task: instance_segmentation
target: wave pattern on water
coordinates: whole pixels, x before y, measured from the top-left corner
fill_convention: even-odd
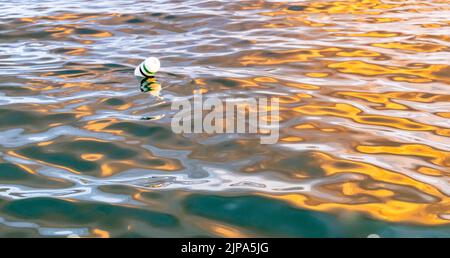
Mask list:
[[[304,236],[315,237],[364,236],[375,233],[381,236],[450,236],[450,64],[450,4],[445,0],[409,1],[365,0],[280,2],[268,1],[115,1],[108,4],[85,1],[63,2],[50,1],[29,1],[1,2],[0,27],[0,236],[7,236],[211,236],[238,237],[261,236]],[[201,90],[205,97],[280,97],[280,141],[273,145],[260,145],[257,137],[246,135],[177,135],[170,129],[170,101],[179,98],[191,98],[195,90]],[[133,76],[134,66],[147,56],[160,57],[162,68],[157,77],[163,88],[160,98],[140,92],[139,83]]]

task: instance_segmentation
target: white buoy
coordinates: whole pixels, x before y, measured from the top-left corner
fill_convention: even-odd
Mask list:
[[[160,62],[158,58],[152,57],[150,57],[146,59],[139,65],[135,68],[134,75],[140,77],[149,77],[154,76],[155,73],[159,70],[160,66]]]

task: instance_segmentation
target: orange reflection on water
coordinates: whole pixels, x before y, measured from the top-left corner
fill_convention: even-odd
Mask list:
[[[381,31],[370,31],[372,32],[358,33],[335,33],[334,36],[338,36],[343,37],[341,36],[354,37],[375,37],[379,38],[394,37],[401,35],[398,33],[387,32]]]
[[[336,52],[342,51],[340,48],[329,47],[331,48],[317,49],[293,50],[273,50],[269,53],[265,52],[255,52],[251,54],[245,55],[239,58],[238,62],[244,66],[251,65],[279,65],[288,63],[303,62],[312,60],[316,58],[331,56]]]
[[[37,172],[29,166],[22,164],[15,164],[25,171],[30,174],[37,174]]]
[[[375,188],[371,188],[365,187],[352,181],[347,181],[335,184],[335,196],[339,191],[343,198],[352,198],[347,201],[335,201],[333,202],[318,198],[301,194],[287,194],[277,195],[261,194],[268,197],[285,201],[299,207],[328,212],[348,211],[361,212],[382,220],[394,222],[407,222],[432,225],[447,224],[450,222],[440,216],[447,213],[450,209],[450,198],[435,187],[402,174],[362,162],[337,158],[325,153],[319,152],[315,152],[314,157],[322,169],[326,172],[327,176],[332,176],[336,174],[358,174],[368,176],[370,180],[374,180],[374,186],[379,185]],[[393,191],[391,188],[395,186],[402,187],[417,196],[423,195],[432,197],[434,200],[420,201],[412,201],[402,196],[400,190]],[[390,187],[383,185],[385,184],[391,185]]]
[[[361,145],[356,148],[359,152],[371,154],[392,154],[397,155],[416,156],[420,157],[429,158],[433,164],[434,164],[450,168],[450,152],[436,149],[426,145],[416,144],[402,144],[398,146],[367,146]]]
[[[70,172],[76,174],[81,174],[80,172],[76,170],[66,166],[59,165],[52,163],[46,162],[46,161],[29,158],[14,151],[11,150],[6,153],[9,155],[26,160],[35,161],[42,164],[52,167],[60,168],[60,169],[69,171]]]
[[[353,50],[349,49],[351,50],[343,51],[336,53],[336,56],[349,57],[378,57],[382,55],[378,52],[366,50]]]
[[[118,165],[117,167],[117,162],[108,162],[110,163],[105,163],[101,164],[100,171],[100,177],[108,177],[113,175],[117,173],[117,172],[122,170]]]
[[[87,154],[82,154],[80,157],[85,160],[90,161],[97,161],[103,158],[104,156],[103,154],[97,153],[85,153]]]
[[[449,72],[450,70],[450,66],[441,64],[417,64],[416,67],[408,68],[374,64],[356,60],[352,61],[347,61],[329,64],[328,67],[338,70],[339,72],[363,75],[367,76],[386,75],[394,75],[393,80],[405,81],[418,83],[423,82],[431,82],[434,80],[446,82],[450,82]]]
[[[439,203],[432,204],[408,202],[396,200],[385,200],[382,202],[351,204],[327,202],[321,202],[299,194],[289,194],[275,195],[259,194],[267,197],[287,202],[297,207],[332,213],[353,212],[363,213],[380,220],[391,222],[409,223],[413,223],[425,225],[438,225],[449,224],[448,220],[442,218],[440,215],[447,214],[450,209],[450,204],[449,200],[443,201]],[[385,197],[389,195],[389,191],[372,191],[372,195],[378,193]]]
[[[373,43],[372,46],[384,48],[395,49],[399,49],[411,51],[422,52],[437,52],[446,50],[448,48],[445,46],[440,45],[425,43],[414,43],[394,42],[391,42],[387,43]]]
[[[450,118],[450,112],[439,112],[435,113],[436,115],[444,118]]]
[[[330,76],[330,74],[326,73],[306,73],[305,75],[309,77],[317,78],[321,78]]]
[[[363,114],[361,110],[349,104],[338,103],[333,105],[327,103],[322,105],[318,104],[314,105],[305,105],[294,108],[294,111],[307,115],[318,116],[333,116],[351,119],[352,120],[358,123],[391,127],[405,130],[416,131],[434,131],[438,134],[447,136],[450,132],[449,129],[442,128],[413,121],[409,119],[399,117],[395,117],[379,115],[369,115]]]
[[[87,50],[84,48],[79,47],[77,48],[73,48],[67,49],[69,50],[65,52],[65,54],[72,55],[82,55],[86,54]]]
[[[376,180],[382,182],[386,182],[399,185],[412,186],[432,196],[447,198],[439,191],[435,187],[396,172],[381,168],[371,164],[350,160],[336,158],[328,154],[320,152],[316,152],[314,156],[318,158],[320,165],[320,167],[326,171],[327,175],[331,175],[341,173],[357,173],[367,175]]]
[[[118,119],[114,118],[110,118],[110,119],[99,120],[95,120],[87,122],[87,124],[83,126],[84,129],[89,130],[95,132],[107,132],[119,135],[120,134],[124,131],[120,130],[118,130],[104,129],[111,125],[118,122]]]
[[[417,169],[418,172],[426,175],[435,176],[439,176],[437,177],[444,176],[448,176],[450,175],[450,171],[443,171],[428,167],[422,166]]]
[[[374,17],[364,17],[366,18],[361,18],[357,20],[360,22],[378,23],[389,23],[402,21],[402,19],[401,18],[397,18],[381,17],[376,18]]]
[[[92,234],[97,237],[102,238],[109,238],[110,236],[109,232],[104,230],[102,230],[98,228],[94,228],[93,230],[92,228]]]
[[[322,58],[339,57],[369,57],[373,58],[382,57],[382,54],[374,51],[349,48],[326,47],[328,48],[316,49],[307,49],[285,50],[258,51],[243,55],[239,59],[239,63],[244,66],[251,65],[278,65],[290,63],[314,61],[314,60]],[[324,77],[324,75],[328,73],[318,72],[314,73],[309,73],[313,75],[317,74],[317,77]]]
[[[173,171],[178,171],[183,168],[180,162],[175,159],[154,157],[146,160],[146,162],[135,160],[119,160],[121,161],[114,160],[103,162],[100,167],[99,175],[97,176],[104,177],[109,177],[127,170],[134,169],[138,169],[157,170],[170,172]]]
[[[238,228],[234,226],[226,225],[224,223],[202,218],[203,219],[199,222],[194,222],[198,227],[204,228],[211,232],[215,235],[219,237],[230,238],[246,238],[251,237],[253,236],[246,233],[245,233],[241,230]]]
[[[75,114],[76,118],[79,118],[92,115],[93,113],[94,115],[96,111],[95,108],[92,107],[88,105],[82,105],[74,109],[73,113]]]
[[[348,91],[350,92],[336,92],[335,95],[344,97],[345,98],[351,97],[356,98],[363,99],[372,103],[383,104],[383,106],[381,107],[375,107],[373,108],[380,109],[388,109],[401,110],[405,110],[409,109],[407,106],[397,103],[391,101],[390,98],[389,94],[383,93],[376,93],[358,92],[354,91],[356,92]]]
[[[46,31],[51,33],[53,37],[58,38],[62,38],[67,36],[68,35],[72,34],[74,30],[74,28],[62,26],[58,26],[48,29],[46,29]]]
[[[317,124],[315,123],[303,123],[305,124],[300,124],[295,126],[294,128],[297,129],[304,130],[308,130],[308,129],[312,130],[316,129],[321,131],[324,132],[335,132],[339,130],[336,128],[323,128]]]
[[[446,102],[450,102],[450,95],[436,94],[427,93],[423,92],[394,92],[374,93],[368,92],[346,91],[340,91],[333,94],[337,96],[346,98],[350,97],[355,98],[362,99],[372,103],[383,104],[383,107],[373,107],[376,109],[385,109],[402,110],[406,110],[410,109],[408,106],[398,103],[392,101],[392,99],[403,100],[426,103]]]
[[[279,139],[283,142],[300,142],[304,141],[304,139],[300,137],[296,136],[289,136],[287,137],[286,137]]]
[[[303,2],[297,5],[290,5],[275,11],[269,11],[261,12],[260,15],[270,16],[274,17],[275,16],[295,15],[302,14],[315,14],[319,13],[326,14],[335,14],[374,15],[380,14],[394,8],[401,6],[400,4],[388,4],[380,0],[349,0],[347,1],[323,1]],[[274,3],[272,9],[280,8],[279,3]],[[300,6],[299,10],[290,8],[293,6]],[[259,5],[260,6],[264,5],[261,2]],[[256,4],[252,7],[255,8]]]
[[[289,87],[298,88],[298,89],[311,90],[318,90],[322,87],[315,85],[302,83],[290,82],[285,82],[284,84]]]
[[[320,13],[337,14],[341,13],[348,14],[348,13],[355,14],[369,14],[373,15],[382,13],[374,10],[386,10],[395,8],[401,6],[397,4],[387,4],[380,0],[350,0],[348,1],[330,1],[332,2],[324,1],[314,1],[308,5],[308,11],[315,13]]]

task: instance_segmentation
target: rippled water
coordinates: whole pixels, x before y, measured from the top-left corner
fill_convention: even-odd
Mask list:
[[[382,237],[411,236],[450,236],[450,94],[450,3],[446,0],[423,0],[401,1],[363,0],[279,2],[275,1],[101,1],[20,1],[0,1],[0,236],[154,236],[158,237],[215,236],[364,237],[375,233]],[[256,135],[174,134],[170,127],[171,101],[178,98],[190,98],[198,89],[207,97],[280,97],[280,141],[273,145],[260,145]],[[157,56],[163,64],[157,78],[163,89],[159,97],[139,91],[139,83],[133,76],[133,68],[147,56]]]

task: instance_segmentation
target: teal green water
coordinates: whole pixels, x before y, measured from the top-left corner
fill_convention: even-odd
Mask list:
[[[450,6],[446,1],[433,0],[421,1],[350,0],[336,1],[151,1],[119,0],[106,3],[87,1],[22,1],[0,2],[0,173],[0,237],[370,237],[450,237],[450,94],[450,40],[448,35]],[[206,98],[280,97],[280,140],[274,145],[261,145],[258,135],[238,134],[175,134],[170,125],[174,113],[170,107],[173,101],[192,98],[200,90]],[[148,56],[158,57],[163,65],[154,80],[141,82],[133,76],[134,67]]]
[[[155,210],[150,207],[131,207],[93,202],[71,202],[55,198],[32,198],[0,203],[2,215],[26,222],[11,224],[15,226],[14,230],[7,226],[2,226],[2,236],[7,237],[36,237],[46,233],[63,234],[64,230],[61,226],[80,233],[82,228],[100,228],[107,231],[113,237],[210,237],[215,235],[201,227],[203,220],[214,221],[220,224],[233,225],[257,236],[263,237],[366,237],[371,234],[377,234],[384,237],[447,237],[450,227],[425,227],[394,224],[369,219],[363,216],[356,216],[349,219],[340,219],[332,215],[295,208],[284,203],[260,197],[249,195],[227,196],[204,194],[193,194],[186,198],[179,198],[171,191],[160,193],[150,193],[142,197],[146,201],[171,201],[177,203],[168,211]],[[112,186],[118,192],[126,193],[130,190]],[[189,224],[190,220],[197,220],[201,225]]]

